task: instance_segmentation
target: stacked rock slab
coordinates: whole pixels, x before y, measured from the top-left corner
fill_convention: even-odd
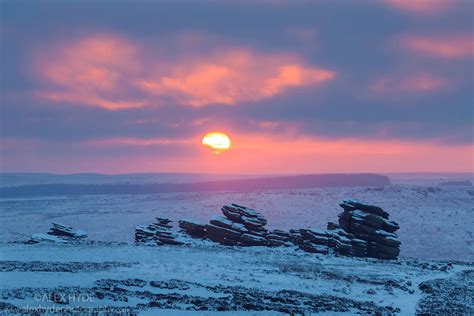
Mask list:
[[[73,227],[57,223],[52,223],[53,225],[46,234],[39,233],[37,234],[32,234],[28,242],[31,243],[41,243],[45,242],[54,243],[64,243],[83,240],[83,239],[87,238],[86,232],[82,230],[74,230]]]
[[[292,242],[291,241],[291,234],[288,232],[281,230],[275,229],[277,230],[270,231],[266,236],[267,242],[269,247],[290,246],[291,246]]]
[[[198,238],[202,239],[206,237],[207,233],[204,225],[198,222],[190,220],[180,220],[179,222],[179,226],[182,232],[189,235],[194,238]]]
[[[346,234],[346,236],[350,241],[351,246],[349,250],[342,250],[340,253],[359,256],[365,256],[383,259],[396,259],[400,251],[400,242],[395,232],[400,228],[396,222],[389,220],[389,214],[379,207],[352,200],[344,200],[340,205],[344,211],[338,214],[339,224]]]
[[[285,245],[289,240],[287,233],[279,231],[274,231],[269,233],[265,226],[267,222],[265,218],[259,213],[253,209],[235,204],[222,206],[221,210],[224,216],[216,216],[211,219],[209,223],[205,225],[192,221],[181,220],[179,224],[181,231],[195,238],[205,238],[223,245],[232,246],[276,246]]]
[[[146,226],[144,225],[140,225],[136,226],[135,231],[135,243],[142,244],[151,244],[155,243],[158,245],[180,245],[183,243],[175,238],[176,237],[171,230],[172,229],[171,220],[163,218],[156,217],[156,221]]]
[[[323,230],[311,229],[300,229],[298,230],[290,230],[291,238],[292,242],[296,245],[301,249],[307,252],[314,253],[318,253],[327,254],[329,251],[329,244],[331,239],[331,235],[327,231]]]
[[[253,209],[235,204],[223,206],[221,210],[224,216],[217,216],[211,219],[209,224],[205,225],[206,237],[211,240],[220,244],[232,246],[236,245],[245,246],[267,246],[268,242],[267,237],[268,231],[265,227],[267,221],[262,215]]]

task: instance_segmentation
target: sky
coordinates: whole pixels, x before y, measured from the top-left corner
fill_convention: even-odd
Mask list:
[[[474,172],[474,91],[474,0],[369,0],[314,1],[292,0],[114,1],[0,0],[0,71],[1,131],[0,168],[2,172],[105,173],[155,172],[240,173],[426,172]],[[225,132],[232,141],[230,150],[217,154],[201,145],[201,138],[208,132]]]

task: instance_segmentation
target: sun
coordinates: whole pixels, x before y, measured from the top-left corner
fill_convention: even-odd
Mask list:
[[[230,139],[225,133],[217,132],[213,132],[211,133],[207,133],[202,139],[202,144],[209,147],[213,149],[213,153],[218,154],[229,149],[231,145],[231,143]]]

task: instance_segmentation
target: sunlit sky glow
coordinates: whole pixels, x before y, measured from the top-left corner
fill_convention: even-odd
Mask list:
[[[474,55],[472,1],[456,0],[309,1],[261,0],[229,1],[108,1],[9,1],[0,3],[1,79],[1,171],[50,172],[66,173],[85,172],[119,173],[134,172],[300,173],[335,172],[474,171],[473,129],[474,111]],[[231,150],[216,156],[201,143],[204,134],[223,130],[232,140]]]

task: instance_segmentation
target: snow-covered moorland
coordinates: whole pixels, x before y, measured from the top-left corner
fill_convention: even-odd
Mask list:
[[[153,315],[203,311],[207,313],[228,312],[273,314],[277,313],[378,314],[474,314],[474,190],[470,185],[400,184],[381,187],[349,187],[247,192],[168,193],[147,195],[113,195],[13,198],[0,200],[1,215],[0,282],[1,311],[7,315],[16,312],[32,313],[41,308],[55,307],[50,313],[105,311],[123,315],[132,314]],[[391,261],[306,253],[294,247],[225,247],[206,241],[194,241],[182,246],[133,246],[134,229],[135,225],[151,223],[156,216],[177,220],[194,219],[204,223],[219,212],[221,206],[233,202],[255,208],[267,218],[269,229],[325,228],[327,221],[337,221],[338,203],[347,197],[356,198],[383,207],[400,226],[401,253],[399,260]],[[89,239],[73,244],[23,244],[33,233],[45,233],[54,221],[86,230]]]

